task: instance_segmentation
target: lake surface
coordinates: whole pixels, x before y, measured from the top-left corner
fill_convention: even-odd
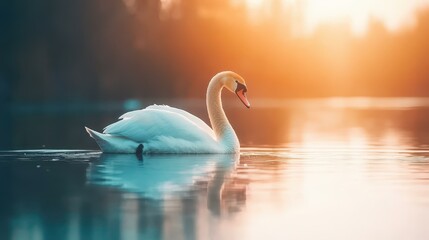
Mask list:
[[[243,146],[241,154],[197,155],[144,155],[142,159],[134,155],[101,154],[83,130],[84,124],[99,130],[126,110],[119,104],[106,109],[95,106],[84,108],[67,106],[65,111],[61,106],[14,106],[0,121],[1,136],[0,169],[0,239],[236,239],[390,239],[429,240],[429,100],[420,98],[378,99],[367,98],[275,101],[263,100],[253,101],[254,108],[248,110],[232,102],[226,110]],[[204,106],[187,101],[169,105],[182,107],[206,119]]]

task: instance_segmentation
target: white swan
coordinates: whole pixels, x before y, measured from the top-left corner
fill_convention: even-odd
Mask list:
[[[225,71],[217,74],[212,78],[208,86],[206,97],[206,101],[209,118],[213,129],[197,117],[183,110],[167,106],[152,105],[144,109],[128,112],[121,116],[118,121],[105,127],[102,134],[86,127],[85,127],[90,136],[95,139],[102,151],[108,153],[226,153],[234,153],[239,152],[240,148],[239,141],[222,108],[221,96],[221,92],[224,87],[236,94],[246,107],[250,108],[250,104],[246,97],[247,88],[244,79],[236,73],[229,71]]]

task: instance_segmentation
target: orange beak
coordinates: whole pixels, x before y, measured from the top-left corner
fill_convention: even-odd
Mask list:
[[[247,108],[250,108],[250,104],[246,96],[246,89],[242,88],[244,89],[239,89],[236,93],[238,97],[243,103]]]

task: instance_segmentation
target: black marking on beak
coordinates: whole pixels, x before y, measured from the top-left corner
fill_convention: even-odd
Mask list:
[[[247,87],[243,84],[242,84],[237,81],[236,80],[237,86],[237,87],[235,91],[236,93],[240,91],[241,90],[243,90],[243,93],[246,93],[247,91]]]

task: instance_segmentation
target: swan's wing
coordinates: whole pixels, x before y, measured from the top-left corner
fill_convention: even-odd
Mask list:
[[[145,142],[162,137],[181,139],[192,142],[197,141],[212,142],[214,141],[213,132],[209,132],[194,121],[193,121],[196,117],[188,113],[186,113],[194,118],[194,119],[189,118],[189,116],[177,113],[176,111],[168,111],[166,107],[159,109],[150,107],[145,109],[130,112],[123,115],[121,120],[110,125],[104,129],[104,133],[125,137],[137,142]]]
[[[165,105],[150,105],[152,106],[148,106],[147,109],[155,109],[169,111],[174,112],[178,114],[182,115],[186,117],[190,120],[192,121],[200,127],[207,131],[212,133],[213,131],[206,123],[199,118],[191,114],[184,110],[172,107]]]
[[[157,104],[146,107],[148,108],[143,109],[143,110],[147,110],[151,109],[155,110],[166,111],[178,114],[183,116],[196,125],[202,130],[206,132],[208,134],[212,136],[212,138],[216,138],[215,137],[213,130],[203,121],[199,118],[181,109],[176,108],[165,105],[155,105]],[[127,112],[120,117],[120,119],[124,119],[129,118],[135,115],[140,113],[141,110]]]

